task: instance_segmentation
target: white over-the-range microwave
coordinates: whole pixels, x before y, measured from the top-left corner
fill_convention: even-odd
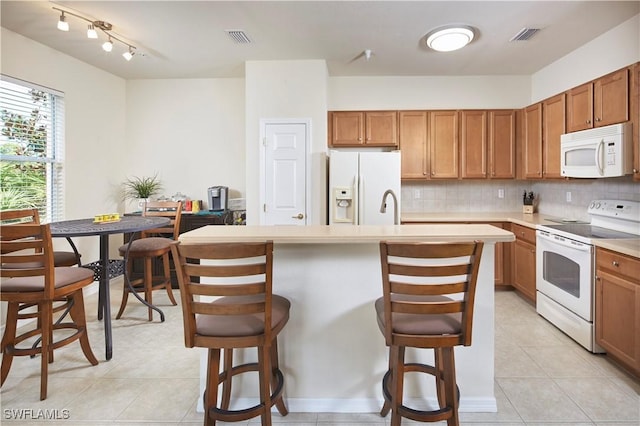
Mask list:
[[[618,124],[600,127],[561,135],[561,173],[563,177],[582,178],[599,178],[624,176],[632,173],[632,122]]]

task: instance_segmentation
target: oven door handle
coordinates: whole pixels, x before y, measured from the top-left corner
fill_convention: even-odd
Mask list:
[[[541,240],[547,241],[552,244],[560,245],[566,247],[576,250],[585,251],[591,251],[591,245],[572,240],[564,237],[552,234],[546,231],[538,230],[537,235]]]

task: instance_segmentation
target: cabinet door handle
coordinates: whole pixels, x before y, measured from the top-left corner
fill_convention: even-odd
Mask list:
[[[612,263],[613,266],[615,267],[619,267],[619,262],[614,260]]]
[[[596,118],[595,122],[596,121],[598,122],[602,120],[601,118],[600,118]]]
[[[591,120],[586,120],[586,124],[591,124]]]

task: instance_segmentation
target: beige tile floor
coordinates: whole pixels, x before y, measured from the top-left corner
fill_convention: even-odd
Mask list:
[[[56,351],[56,360],[50,367],[48,398],[44,402],[38,399],[39,377],[39,359],[16,358],[6,383],[1,390],[1,423],[15,425],[36,425],[46,423],[105,426],[110,425],[202,425],[202,414],[196,412],[199,366],[199,351],[185,348],[183,342],[181,312],[180,307],[170,307],[165,294],[157,293],[157,302],[166,313],[167,322],[146,322],[146,310],[131,298],[123,319],[113,321],[114,355],[112,360],[91,368],[75,344]],[[640,382],[630,378],[603,356],[588,353],[536,314],[534,308],[513,292],[497,292],[496,297],[496,320],[495,391],[498,403],[498,413],[461,413],[462,425],[538,425],[542,426],[625,425],[640,425]],[[312,425],[388,425],[390,417],[382,418],[376,413],[351,414],[313,413],[292,413],[285,417],[274,415],[274,423],[303,426]],[[91,343],[98,359],[104,360],[103,325],[95,319],[96,295],[91,295],[86,300]],[[40,416],[53,413],[69,419],[24,421],[13,418],[18,413]],[[120,299],[120,284],[116,281],[112,286],[112,304],[115,311]],[[260,424],[258,419],[239,424]]]

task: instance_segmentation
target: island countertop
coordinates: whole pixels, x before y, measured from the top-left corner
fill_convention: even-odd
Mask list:
[[[385,240],[424,241],[441,241],[445,242],[478,240],[488,242],[505,242],[514,241],[514,236],[511,232],[486,224],[425,224],[423,225],[348,225],[274,226],[206,226],[181,234],[179,240],[186,244],[206,243],[210,242],[259,241],[271,240],[278,244],[339,244],[370,243]]]

